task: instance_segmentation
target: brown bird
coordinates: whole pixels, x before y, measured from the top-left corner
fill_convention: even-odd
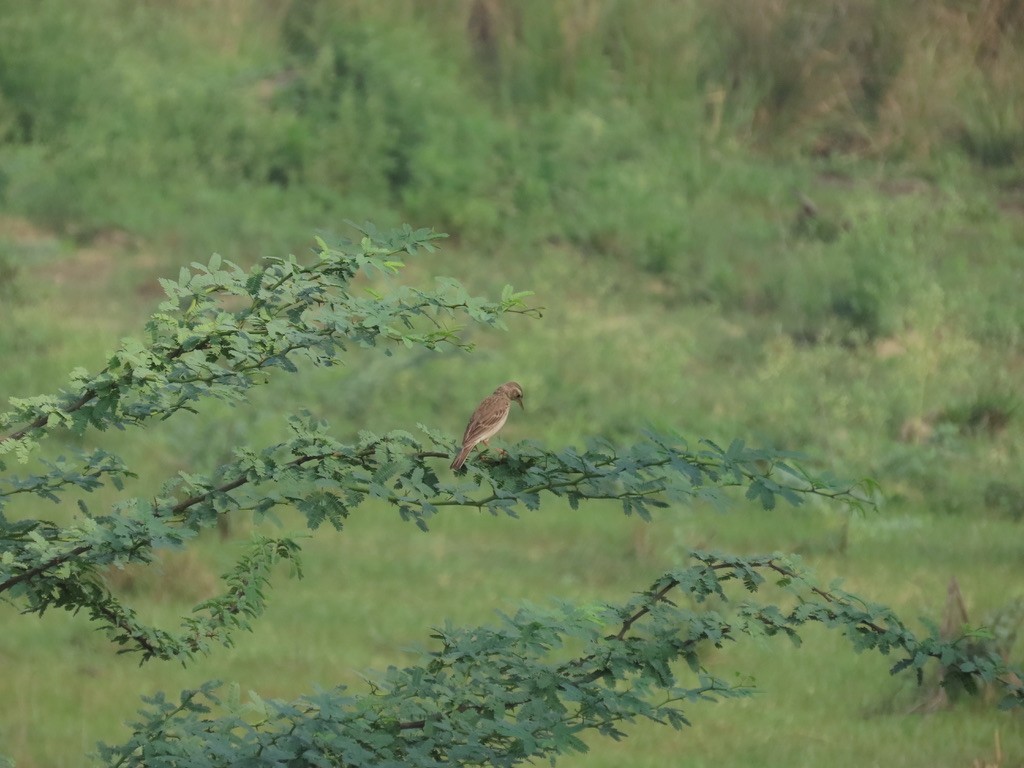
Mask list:
[[[473,448],[480,443],[487,445],[490,438],[494,437],[504,425],[508,417],[512,402],[516,402],[525,410],[523,403],[523,391],[521,386],[513,381],[500,386],[489,396],[482,401],[471,416],[463,437],[461,450],[451,465],[451,469],[458,470],[462,467]]]

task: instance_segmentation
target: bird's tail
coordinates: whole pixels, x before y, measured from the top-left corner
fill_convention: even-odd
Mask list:
[[[463,446],[459,453],[451,465],[451,469],[458,471],[460,470],[468,457],[473,447],[472,443]]]

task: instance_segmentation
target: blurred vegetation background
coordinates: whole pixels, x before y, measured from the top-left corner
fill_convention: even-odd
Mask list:
[[[482,621],[522,599],[619,599],[700,544],[736,551],[797,550],[820,572],[907,613],[942,623],[959,595],[970,623],[995,622],[997,648],[1011,655],[1020,622],[1024,332],[1024,8],[1020,0],[793,0],[698,2],[694,0],[292,0],[3,2],[0,12],[0,395],[25,396],[56,390],[74,365],[97,369],[121,335],[136,335],[161,296],[157,278],[214,252],[246,265],[266,255],[305,254],[314,230],[347,233],[344,219],[431,227],[451,234],[440,255],[408,264],[406,281],[451,274],[478,292],[508,284],[534,290],[545,319],[516,321],[508,333],[477,338],[477,354],[351,355],[344,371],[308,372],[255,393],[250,409],[215,407],[145,434],[104,437],[136,464],[141,494],[174,471],[208,471],[237,444],[278,440],[288,414],[304,406],[329,419],[340,435],[427,423],[460,434],[473,404],[507,378],[523,382],[528,412],[514,415],[504,436],[565,443],[596,433],[626,443],[646,424],[725,442],[734,437],[800,451],[819,469],[879,479],[888,496],[881,514],[850,518],[837,509],[754,511],[673,510],[648,527],[601,506],[574,513],[556,506],[518,521],[451,515],[425,537],[379,508],[355,514],[347,534],[311,538],[304,582],[281,580],[271,612],[251,639],[188,670],[135,666],[114,654],[81,617],[20,618],[0,605],[0,751],[24,766],[78,765],[98,739],[117,740],[140,695],[224,677],[268,696],[295,696],[316,684],[359,683],[359,669],[396,663],[441,620]],[[952,704],[887,673],[885,660],[852,658],[839,639],[822,636],[799,650],[772,644],[721,653],[720,667],[756,676],[764,696],[692,713],[695,727],[683,733],[640,727],[636,737],[565,765],[1017,765],[1024,754],[1021,721],[976,702]],[[111,573],[111,582],[159,622],[209,593],[248,523],[233,520],[226,539],[170,555],[149,572]]]

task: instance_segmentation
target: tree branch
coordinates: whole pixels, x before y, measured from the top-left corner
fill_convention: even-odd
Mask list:
[[[22,582],[30,580],[92,549],[92,545],[79,545],[65,553],[54,557],[39,565],[22,572],[0,583],[0,592],[4,592]]]

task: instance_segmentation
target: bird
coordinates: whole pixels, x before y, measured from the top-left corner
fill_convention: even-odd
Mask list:
[[[513,402],[517,402],[524,411],[522,387],[516,382],[510,381],[500,386],[490,395],[484,399],[472,414],[463,436],[461,449],[451,465],[452,469],[458,471],[462,467],[473,448],[480,443],[487,445],[489,439],[495,436],[505,424]]]

